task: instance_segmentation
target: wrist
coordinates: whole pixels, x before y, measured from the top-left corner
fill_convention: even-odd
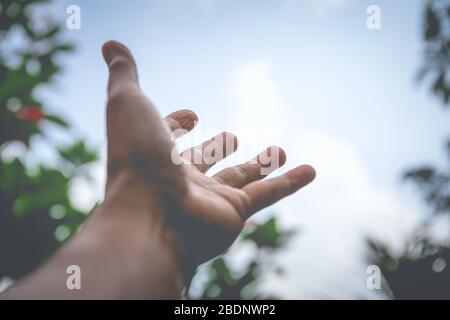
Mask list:
[[[176,252],[178,240],[174,232],[168,229],[165,224],[165,208],[160,196],[161,192],[137,179],[136,177],[125,174],[119,176],[111,183],[104,201],[86,223],[83,231],[80,235],[84,240],[80,239],[80,242],[89,243],[93,236],[104,252],[109,252],[110,257],[121,262],[109,264],[119,265],[121,270],[115,270],[123,280],[119,281],[124,285],[128,282],[128,287],[141,293],[148,298],[179,298],[183,287],[183,279]],[[153,294],[153,296],[145,295],[145,293]],[[154,288],[161,288],[155,292]]]
[[[159,186],[147,183],[142,177],[136,176],[131,172],[124,172],[117,177],[109,190],[105,205],[108,205],[109,200],[113,201],[112,208],[117,206],[118,194],[122,198],[121,202],[125,203],[125,208],[134,208],[134,213],[137,221],[131,223],[141,226],[159,239],[169,252],[174,254],[184,282],[188,285],[194,274],[198,265],[192,258],[192,254],[182,240],[184,237],[180,234],[180,230],[193,230],[192,219],[186,219],[179,201]],[[130,212],[126,214],[128,222],[132,218]]]

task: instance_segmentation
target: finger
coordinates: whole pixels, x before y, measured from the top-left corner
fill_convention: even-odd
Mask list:
[[[108,91],[109,95],[121,92],[122,91],[127,91],[134,90],[138,88],[137,70],[135,61],[129,49],[122,44],[116,41],[107,41],[102,47],[102,51],[104,59],[108,66],[109,70],[109,76]]]
[[[169,129],[172,134],[172,140],[180,137],[192,130],[196,125],[198,121],[197,115],[193,111],[182,109],[184,110],[179,110],[172,113],[166,117],[164,119]]]
[[[247,195],[249,199],[249,204],[247,212],[244,213],[243,218],[246,219],[253,214],[293,193],[313,181],[316,174],[314,168],[308,165],[302,165],[276,178],[254,182],[249,184],[242,189]]]
[[[201,145],[188,149],[181,153],[181,156],[187,160],[190,163],[197,167],[199,171],[204,173],[216,163],[235,152],[238,146],[238,142],[237,138],[234,134],[227,132],[222,132],[214,137],[202,143]]]
[[[222,170],[212,177],[223,183],[233,187],[240,188],[251,182],[261,179],[285,164],[286,160],[286,155],[283,149],[276,146],[272,146],[259,154],[253,159],[243,164]]]

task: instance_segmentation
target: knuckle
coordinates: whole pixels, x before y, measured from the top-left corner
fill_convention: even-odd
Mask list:
[[[242,180],[246,181],[250,179],[250,175],[247,169],[247,168],[242,165],[239,165],[235,167],[235,171],[237,175],[239,175]]]
[[[112,60],[109,66],[112,70],[118,70],[118,71],[131,68],[133,69],[135,68],[134,64],[131,60],[130,58],[123,56],[118,56]]]
[[[128,104],[132,101],[136,101],[141,98],[138,90],[136,90],[135,86],[125,84],[118,87],[114,87],[108,94],[107,109],[114,109]]]

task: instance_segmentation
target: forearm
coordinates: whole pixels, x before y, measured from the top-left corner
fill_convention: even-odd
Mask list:
[[[119,181],[128,185],[113,185],[106,200],[87,221],[82,231],[64,245],[43,267],[19,282],[5,294],[4,298],[47,299],[106,299],[138,299],[179,298],[183,284],[170,233],[164,226],[162,213],[157,201],[149,197],[148,191],[134,184],[129,185],[129,180]],[[81,289],[69,289],[66,284],[69,275],[65,272],[70,265],[77,265],[80,269]],[[146,202],[138,201],[145,195]]]

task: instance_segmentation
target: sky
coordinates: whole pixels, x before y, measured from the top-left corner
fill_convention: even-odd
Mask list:
[[[356,292],[377,298],[377,293],[367,291],[365,284],[367,279],[363,237],[369,235],[382,239],[394,248],[400,248],[407,233],[427,211],[416,193],[402,182],[401,173],[406,169],[425,163],[442,163],[444,159],[443,141],[447,134],[448,116],[437,100],[430,95],[427,88],[414,81],[422,60],[422,42],[421,37],[423,1],[353,0],[247,0],[183,0],[113,1],[60,1],[47,8],[63,19],[67,17],[65,8],[73,3],[81,8],[81,30],[67,30],[67,38],[75,43],[77,52],[60,58],[65,68],[53,86],[38,91],[52,109],[71,119],[76,133],[104,152],[105,142],[104,109],[105,105],[107,70],[100,53],[101,44],[112,39],[125,43],[132,51],[137,61],[141,86],[163,116],[179,108],[190,108],[200,116],[199,125],[192,134],[180,140],[180,149],[208,138],[226,129],[240,136],[240,150],[220,164],[213,172],[228,165],[249,159],[269,145],[278,144],[287,151],[287,165],[274,173],[279,174],[302,163],[308,163],[316,167],[317,177],[313,184],[257,216],[255,221],[275,212],[283,226],[298,228],[302,232],[278,258],[288,272],[282,277],[268,275],[263,289],[276,291],[285,298],[353,298]],[[101,197],[104,180],[104,161],[92,169],[97,181],[93,187],[81,179],[72,188],[74,203],[83,208],[88,208]],[[377,4],[381,10],[381,30],[369,30],[366,25],[368,5]]]

